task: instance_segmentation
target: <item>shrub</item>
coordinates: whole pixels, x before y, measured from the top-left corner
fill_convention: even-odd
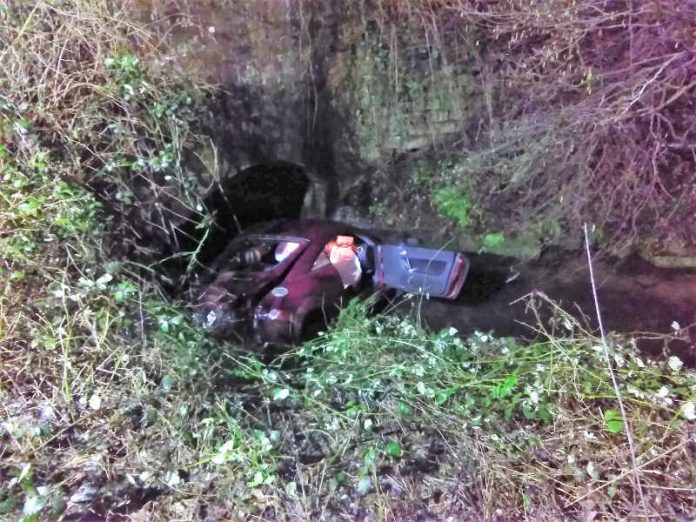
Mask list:
[[[696,90],[693,63],[693,3],[668,0],[650,0],[638,3],[623,0],[536,1],[510,0],[483,3],[467,0],[444,0],[436,2],[413,0],[406,2],[387,2],[379,12],[382,27],[409,27],[413,33],[420,30],[441,59],[451,63],[467,63],[475,52],[480,91],[485,103],[479,119],[462,126],[461,145],[445,147],[448,154],[458,152],[461,156],[460,181],[470,186],[471,206],[482,214],[482,229],[510,231],[555,226],[554,236],[579,235],[583,222],[593,223],[604,232],[603,247],[620,253],[640,242],[659,243],[661,238],[691,241],[694,200],[690,192],[693,176]]]

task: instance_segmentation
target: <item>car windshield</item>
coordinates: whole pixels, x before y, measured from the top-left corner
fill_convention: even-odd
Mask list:
[[[272,269],[288,262],[295,257],[306,243],[306,240],[298,238],[282,238],[262,236],[247,236],[238,240],[231,252],[226,265],[228,270],[247,272],[260,272]]]

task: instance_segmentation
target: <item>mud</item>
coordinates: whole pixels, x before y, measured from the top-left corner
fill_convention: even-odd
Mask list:
[[[415,299],[411,308],[418,308],[427,326],[436,329],[452,326],[465,335],[474,331],[491,331],[500,336],[512,336],[529,339],[537,335],[538,320],[530,306],[529,296],[534,292],[542,292],[580,320],[592,332],[598,333],[598,324],[586,255],[582,252],[556,252],[546,252],[537,260],[527,263],[518,263],[502,258],[472,254],[472,268],[469,281],[456,302]],[[696,306],[693,296],[696,291],[696,271],[657,268],[636,257],[619,261],[607,259],[593,260],[602,323],[606,332],[613,331],[635,335],[639,347],[648,354],[659,355],[666,348],[677,353],[691,365],[696,364],[696,327]],[[541,306],[541,317],[547,327],[553,329],[549,322],[551,315],[548,307]],[[519,277],[509,284],[503,283],[513,270],[519,273]]]

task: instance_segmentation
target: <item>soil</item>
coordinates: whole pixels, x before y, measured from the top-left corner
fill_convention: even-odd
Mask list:
[[[437,329],[453,326],[463,335],[476,331],[493,331],[496,335],[529,338],[537,335],[531,325],[537,324],[528,296],[534,292],[542,292],[577,318],[592,331],[599,332],[586,255],[581,252],[556,252],[546,253],[533,262],[516,264],[511,260],[489,255],[471,255],[472,267],[468,282],[457,301],[429,300],[414,300],[410,306],[419,308],[427,327]],[[696,364],[696,304],[693,299],[696,289],[696,270],[657,268],[638,258],[629,258],[619,262],[605,259],[592,261],[597,286],[600,311],[605,332],[613,331],[635,335],[639,348],[649,355],[658,356],[666,349],[677,354],[692,366]],[[549,309],[542,306],[542,317],[547,325],[551,316]],[[505,285],[505,279],[519,271],[519,277]]]

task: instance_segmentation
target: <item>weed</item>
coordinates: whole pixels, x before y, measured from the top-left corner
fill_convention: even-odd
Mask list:
[[[483,236],[482,241],[482,249],[494,249],[501,246],[505,243],[505,236],[501,233],[488,233]]]
[[[611,485],[612,502],[602,507],[607,515],[617,516],[631,505],[632,489],[626,478],[630,467],[624,438],[617,438],[623,425],[616,409],[616,398],[597,342],[576,320],[557,309],[556,321],[566,333],[527,345],[478,333],[464,342],[453,329],[435,333],[424,332],[408,318],[378,317],[367,319],[361,305],[354,302],[343,311],[336,328],[282,359],[299,358],[301,367],[290,372],[282,370],[283,363],[269,369],[249,361],[239,361],[243,374],[266,387],[268,396],[287,401],[298,417],[292,420],[275,419],[273,428],[287,433],[288,425],[313,426],[325,433],[327,446],[322,449],[323,460],[337,477],[341,473],[343,494],[353,491],[362,496],[384,494],[382,470],[404,462],[418,463],[433,457],[423,452],[441,438],[446,457],[438,458],[433,473],[465,473],[454,480],[472,480],[478,472],[487,476],[487,487],[494,489],[485,508],[490,517],[499,509],[510,515],[516,511],[569,517],[585,497],[587,481],[600,492]],[[687,451],[681,439],[696,386],[694,374],[681,367],[643,359],[625,338],[614,337],[610,343],[632,424],[639,439],[640,462],[644,463],[647,481],[672,481],[668,487],[674,494],[687,484],[669,472],[680,466],[667,455]],[[279,451],[292,452],[290,440],[282,440]],[[561,501],[548,502],[550,488]],[[415,433],[431,433],[420,438]],[[454,470],[444,463],[453,462]]]
[[[439,518],[479,519],[499,516],[566,519],[593,511],[606,518],[632,517],[633,502],[623,428],[595,339],[569,316],[556,309],[554,331],[541,331],[545,340],[526,345],[480,333],[462,340],[454,329],[429,333],[408,317],[368,316],[364,305],[352,301],[331,330],[271,363],[209,339],[190,321],[184,304],[166,299],[146,268],[123,255],[115,239],[122,239],[128,252],[146,249],[145,237],[171,241],[176,222],[168,210],[196,211],[195,176],[185,175],[181,159],[193,136],[196,102],[205,86],[181,81],[147,29],[130,21],[110,4],[67,0],[62,2],[0,3],[0,265],[0,517],[29,521],[119,515],[157,519],[246,519],[373,517],[405,519],[422,506]],[[696,398],[694,373],[675,359],[645,361],[623,337],[609,340],[637,445],[638,460],[651,511],[667,518],[687,517],[694,510],[691,436]],[[476,203],[454,204],[474,193],[459,188],[457,171],[444,168],[431,184],[455,219],[469,222]]]
[[[470,223],[471,202],[469,197],[456,189],[448,186],[442,186],[432,191],[431,198],[438,212],[444,216],[455,220],[462,229],[466,229]]]

